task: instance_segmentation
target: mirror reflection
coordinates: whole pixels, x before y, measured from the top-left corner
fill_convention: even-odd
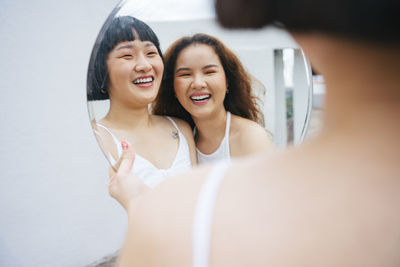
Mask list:
[[[168,176],[199,164],[222,159],[229,159],[293,144],[300,144],[306,132],[311,105],[311,77],[309,65],[304,55],[286,33],[275,29],[267,29],[260,31],[228,31],[219,27],[212,16],[192,19],[164,21],[152,18],[142,18],[148,9],[143,3],[140,7],[131,5],[133,1],[124,1],[113,10],[100,32],[92,52],[88,74],[88,103],[90,119],[98,142],[111,166],[117,165],[122,152],[121,141],[126,140],[134,147],[136,154],[133,170],[148,186],[155,186]],[[149,8],[154,1],[147,4]]]

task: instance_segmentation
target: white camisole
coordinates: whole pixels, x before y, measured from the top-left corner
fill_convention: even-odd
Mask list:
[[[197,156],[197,160],[198,164],[213,162],[220,160],[226,159],[230,159],[229,137],[229,135],[231,118],[231,114],[228,110],[227,114],[227,118],[225,130],[225,135],[216,151],[210,154],[206,154],[202,153],[199,149],[196,148]]]
[[[230,160],[225,160],[214,166],[203,184],[198,197],[195,210],[192,232],[192,237],[193,267],[208,267],[210,260],[211,234],[215,202],[217,197],[221,182],[230,164]]]
[[[170,117],[166,116],[167,119],[171,121],[171,122],[177,130],[179,135],[179,146],[173,162],[171,166],[167,169],[159,169],[153,165],[150,161],[143,157],[135,153],[135,158],[134,163],[131,171],[141,178],[146,185],[153,187],[162,182],[166,177],[179,173],[179,172],[191,169],[191,165],[189,147],[186,139],[174,121]],[[122,154],[121,142],[108,128],[101,124],[96,125],[100,127],[107,131],[111,136],[115,143],[118,150],[118,156],[119,158]],[[108,157],[111,164],[115,164],[116,160],[108,152]]]

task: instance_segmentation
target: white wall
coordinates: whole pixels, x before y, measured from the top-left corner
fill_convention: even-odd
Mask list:
[[[117,0],[22,1],[0,0],[0,7],[0,121],[1,125],[0,136],[0,266],[52,266],[84,266],[119,248],[123,240],[126,224],[125,211],[107,194],[107,164],[91,132],[86,107],[86,72],[90,54],[96,36],[106,17],[117,3]]]

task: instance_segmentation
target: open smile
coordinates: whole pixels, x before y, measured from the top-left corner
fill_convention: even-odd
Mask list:
[[[191,95],[190,98],[194,104],[199,105],[203,105],[207,103],[211,97],[211,94],[205,93],[196,93]]]
[[[133,84],[137,85],[141,87],[147,87],[152,85],[154,80],[154,77],[152,76],[147,76],[143,77],[140,77],[134,80],[133,83]]]

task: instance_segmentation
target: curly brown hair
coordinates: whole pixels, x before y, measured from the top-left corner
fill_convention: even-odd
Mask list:
[[[229,88],[229,93],[225,95],[224,104],[225,109],[238,116],[252,120],[264,126],[264,117],[257,102],[259,99],[252,93],[252,78],[245,69],[237,56],[218,39],[207,34],[199,33],[189,37],[183,37],[175,41],[167,50],[164,54],[165,64],[165,75],[157,97],[152,106],[152,113],[158,115],[166,115],[176,117],[185,120],[190,124],[192,128],[195,126],[194,122],[190,114],[184,109],[175,96],[174,87],[174,75],[177,59],[181,51],[185,48],[193,44],[204,44],[213,48],[220,60],[224,70]]]

